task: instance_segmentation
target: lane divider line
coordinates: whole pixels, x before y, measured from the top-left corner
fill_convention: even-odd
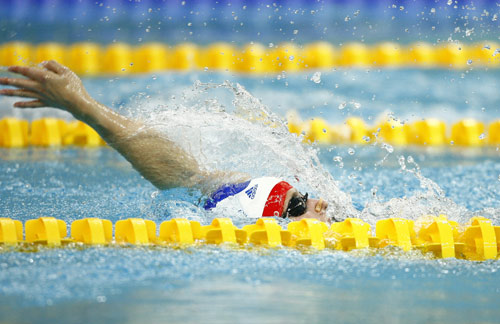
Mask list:
[[[175,218],[161,223],[157,237],[157,224],[151,220],[132,218],[117,221],[114,226],[114,239],[112,234],[113,228],[111,221],[97,218],[88,218],[72,221],[70,236],[67,236],[67,226],[64,221],[51,217],[43,217],[26,221],[24,225],[25,235],[23,240],[23,226],[20,221],[7,218],[0,218],[0,244],[11,246],[22,246],[28,244],[41,244],[53,247],[63,247],[69,244],[96,245],[164,245],[184,247],[189,246],[195,247],[204,244],[223,244],[249,248],[253,246],[272,247],[285,247],[301,249],[320,250],[327,249],[348,251],[368,248],[379,249],[388,246],[397,247],[406,252],[417,249],[425,253],[430,252],[437,258],[458,258],[477,261],[492,259],[498,259],[500,251],[500,226],[494,226],[490,219],[479,216],[472,217],[467,224],[461,225],[454,221],[448,220],[445,215],[434,216],[426,215],[415,221],[402,218],[394,218],[382,219],[377,222],[374,236],[369,224],[360,219],[350,218],[330,225],[314,219],[305,219],[290,222],[285,230],[272,218],[257,218],[255,225],[247,225],[240,229],[234,226],[230,218],[215,218],[210,225],[202,225],[198,222],[180,218]]]

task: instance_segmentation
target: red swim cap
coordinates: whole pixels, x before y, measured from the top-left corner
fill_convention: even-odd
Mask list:
[[[281,181],[276,184],[272,189],[268,197],[265,205],[263,211],[262,216],[267,217],[276,216],[281,217],[286,197],[288,191],[294,187],[285,181]]]

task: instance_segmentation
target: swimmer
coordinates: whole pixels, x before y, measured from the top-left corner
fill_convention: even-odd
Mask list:
[[[10,66],[7,71],[27,77],[21,78],[0,77],[0,85],[11,86],[15,88],[0,89],[0,95],[28,98],[33,100],[16,102],[13,107],[22,108],[52,107],[69,112],[77,119],[89,125],[98,132],[106,142],[128,160],[137,171],[159,189],[166,189],[178,187],[197,188],[209,196],[203,207],[208,210],[218,207],[229,206],[235,202],[239,203],[246,216],[252,218],[275,216],[299,220],[305,218],[313,218],[326,222],[330,221],[326,215],[328,203],[321,199],[310,199],[307,193],[303,195],[295,188],[285,181],[271,177],[251,179],[246,175],[230,172],[209,172],[201,168],[194,157],[153,128],[148,127],[139,121],[125,117],[93,99],[87,92],[78,76],[68,68],[54,61],[46,61],[35,67]]]

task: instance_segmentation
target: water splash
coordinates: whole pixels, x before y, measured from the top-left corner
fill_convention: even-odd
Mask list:
[[[201,166],[208,171],[233,171],[246,173],[252,177],[273,176],[284,179],[302,191],[310,192],[311,196],[321,197],[330,203],[328,214],[338,219],[356,216],[357,212],[352,203],[351,197],[339,189],[339,185],[332,176],[320,163],[317,154],[318,149],[314,146],[302,144],[302,139],[290,133],[284,121],[265,106],[261,101],[250,94],[242,85],[225,82],[221,84],[195,82],[194,86],[176,98],[165,102],[154,100],[137,105],[139,108],[129,113],[138,116],[149,116],[145,123],[149,127],[153,127],[178,144],[195,157]]]
[[[321,83],[321,72],[318,71],[317,73],[316,71],[310,79],[310,81],[312,81],[317,84]]]
[[[398,156],[398,162],[400,166],[400,171],[408,173],[414,176],[420,183],[420,187],[424,191],[418,191],[412,197],[393,198],[386,202],[377,201],[375,194],[373,200],[369,202],[360,214],[361,219],[365,220],[373,226],[379,219],[393,217],[398,217],[416,220],[425,215],[437,215],[442,214],[447,215],[449,219],[457,221],[460,223],[466,223],[473,213],[446,197],[445,192],[440,188],[438,184],[422,175],[419,165],[414,160],[412,156]]]

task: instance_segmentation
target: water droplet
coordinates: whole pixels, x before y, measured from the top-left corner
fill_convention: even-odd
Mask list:
[[[392,146],[386,143],[382,143],[381,147],[387,151],[389,153],[393,153],[394,149]]]
[[[452,5],[453,1],[452,0],[448,0],[447,3],[447,5],[450,5],[448,6]]]
[[[355,154],[355,150],[352,148],[348,148],[348,151],[347,151],[349,155],[354,155]]]
[[[333,156],[333,161],[337,162],[341,162],[342,161],[342,157],[340,156],[335,156],[334,158]]]
[[[470,59],[468,60],[467,61],[467,65],[471,65],[473,61]]]
[[[487,136],[483,133],[481,135],[480,133],[479,139],[482,140]]]
[[[371,141],[370,140],[370,137],[368,136],[363,136],[363,140],[367,142]]]
[[[401,167],[402,170],[405,170],[406,168],[405,160],[404,156],[401,156],[398,158],[398,162]]]
[[[338,109],[340,110],[344,109],[347,105],[347,104],[348,103],[344,102],[340,104],[339,103]]]
[[[105,303],[107,300],[106,296],[97,296],[96,300],[97,300],[98,303]]]
[[[489,50],[491,49],[490,45],[486,45],[482,48]]]
[[[293,30],[293,34],[296,35],[297,35],[299,31],[297,30]]]
[[[294,60],[294,56],[292,54],[289,58],[290,61]]]
[[[319,84],[321,81],[321,72],[315,72],[311,78],[309,79],[312,81],[317,84]]]

